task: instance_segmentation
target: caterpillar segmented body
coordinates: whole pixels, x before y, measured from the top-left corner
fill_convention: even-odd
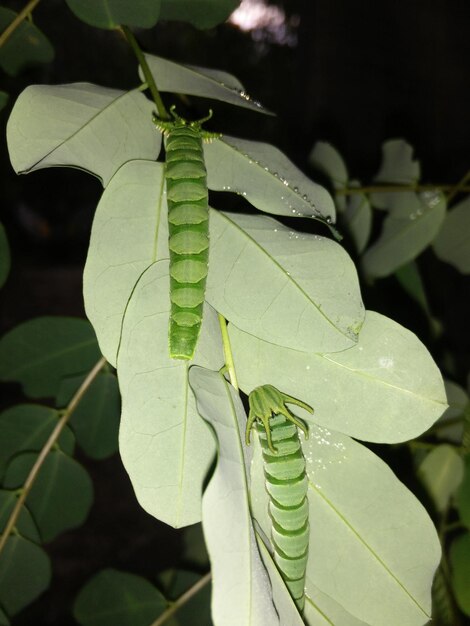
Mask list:
[[[308,483],[305,470],[305,462],[298,433],[298,427],[307,433],[305,425],[284,406],[286,402],[296,404],[313,413],[313,409],[304,403],[279,391],[271,385],[265,385],[255,389],[249,396],[250,412],[247,425],[246,438],[248,443],[251,426],[255,422],[261,445],[264,464],[265,486],[270,499],[269,512],[272,521],[271,538],[274,560],[299,611],[303,610],[305,601],[304,592],[309,536],[308,506],[307,493]]]
[[[208,271],[209,231],[208,192],[202,142],[217,138],[221,135],[201,130],[202,123],[211,117],[211,113],[207,118],[190,122],[178,116],[172,108],[173,121],[167,121],[154,117],[154,123],[166,136],[166,150],[165,175],[168,209],[170,268],[170,293],[171,307],[169,329],[169,349],[171,357],[177,359],[191,359],[194,354],[202,322],[206,280]]]

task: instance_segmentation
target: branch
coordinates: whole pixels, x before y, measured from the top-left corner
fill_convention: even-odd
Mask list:
[[[26,6],[22,10],[7,27],[0,36],[0,48],[6,43],[9,38],[18,27],[22,23],[25,18],[29,16],[40,0],[30,0]]]
[[[183,594],[161,615],[149,626],[160,626],[163,624],[176,612],[208,583],[211,579],[211,573],[209,572]]]
[[[9,536],[15,525],[23,505],[27,497],[48,454],[57,441],[64,427],[86,392],[99,373],[106,363],[106,359],[102,357],[89,373],[71,400],[39,454],[27,478],[2,534],[0,540],[0,554],[3,549]]]
[[[168,119],[169,117],[149,67],[146,59],[132,31],[126,26],[121,26],[119,29],[126,39],[133,51],[141,67],[147,84],[153,99],[157,108],[159,118],[164,119]]]
[[[450,191],[448,201],[453,198],[456,193],[463,191],[470,192],[470,187],[464,184],[470,176],[470,171],[463,180],[456,185],[440,185],[436,184],[416,185],[380,185],[360,187],[344,188],[335,190],[335,194],[340,195],[368,194],[373,193],[410,192],[433,191]]]

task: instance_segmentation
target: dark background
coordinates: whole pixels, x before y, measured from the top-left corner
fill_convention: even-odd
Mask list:
[[[267,141],[280,147],[306,174],[315,175],[306,161],[315,140],[328,140],[343,154],[351,175],[367,184],[378,169],[382,140],[401,136],[412,144],[422,165],[423,182],[454,184],[468,171],[469,115],[470,3],[462,0],[357,1],[339,0],[291,0],[276,3],[284,8],[289,24],[289,45],[276,44],[269,32],[245,33],[227,24],[204,32],[180,23],[161,23],[151,31],[136,31],[144,50],[178,61],[226,70],[238,76],[249,93],[278,115],[270,118],[226,105],[211,103],[215,111],[212,128],[239,136]],[[35,22],[52,41],[56,54],[54,63],[28,70],[15,79],[1,75],[1,88],[11,93],[10,106],[0,114],[1,141],[0,146],[1,215],[12,247],[12,272],[1,294],[0,327],[2,334],[20,322],[41,315],[84,315],[81,288],[81,277],[94,210],[102,190],[99,181],[81,171],[60,169],[44,170],[19,178],[11,170],[4,140],[5,125],[12,103],[27,84],[86,81],[117,88],[131,88],[137,84],[135,59],[117,33],[97,30],[78,21],[61,0],[43,0],[34,12]],[[95,504],[85,527],[65,534],[48,546],[54,566],[51,590],[12,621],[16,626],[74,624],[69,611],[78,590],[92,574],[104,567],[115,567],[144,575],[155,581],[155,574],[174,564],[181,549],[181,535],[152,519],[139,508],[118,456],[99,463],[82,458],[95,483]],[[446,329],[440,341],[432,341],[424,315],[401,291],[393,278],[378,282],[373,288],[363,284],[365,305],[390,316],[419,334],[446,374],[464,386],[469,368],[468,279],[436,260],[431,251],[425,251],[420,261],[432,308]],[[409,460],[381,450],[404,482],[411,482]],[[3,386],[2,408],[22,399],[19,386]],[[196,117],[207,113],[208,103],[190,99]],[[217,207],[230,207],[240,199],[217,195]],[[1,4],[18,10],[25,3],[12,1]]]

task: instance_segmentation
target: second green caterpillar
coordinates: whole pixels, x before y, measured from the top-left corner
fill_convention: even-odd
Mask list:
[[[303,611],[305,600],[304,589],[308,554],[309,532],[309,509],[307,497],[308,483],[305,470],[306,464],[297,430],[299,427],[307,437],[308,431],[304,423],[287,408],[286,403],[296,404],[313,414],[313,409],[307,404],[280,391],[271,385],[263,385],[253,390],[249,396],[250,411],[246,429],[246,442],[249,443],[251,427],[255,422],[261,445],[264,464],[265,485],[269,498],[269,513],[271,520],[271,539],[274,560],[299,611]]]
[[[189,359],[193,357],[201,327],[207,275],[208,271],[209,233],[208,193],[202,141],[211,141],[221,135],[201,130],[202,123],[210,118],[211,114],[202,120],[190,122],[178,116],[172,106],[171,111],[174,121],[167,121],[154,117],[154,123],[166,136],[166,150],[165,173],[168,210],[170,264],[170,294],[171,306],[169,330],[169,349],[171,357],[177,359]]]

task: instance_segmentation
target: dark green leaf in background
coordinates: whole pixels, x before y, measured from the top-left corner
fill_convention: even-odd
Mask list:
[[[17,381],[22,383],[25,394],[31,397],[40,397],[55,396],[62,378],[67,376],[86,372],[92,368],[101,356],[94,332],[89,322],[78,318],[56,317],[40,317],[21,324],[5,335],[0,341],[0,381]]]
[[[22,404],[11,407],[0,414],[0,480],[11,457],[20,452],[31,451],[37,451],[42,448],[56,424],[59,417],[58,411],[52,408],[31,404]],[[72,454],[74,449],[74,437],[70,429],[66,427],[59,438],[59,446],[68,454]]]
[[[92,483],[86,471],[78,462],[59,451],[53,451],[47,457],[27,498],[27,505],[38,527],[44,542],[50,541],[63,531],[80,526],[85,520],[89,512],[93,499],[93,488]],[[8,488],[17,488],[22,486],[35,460],[37,455],[33,453],[25,453],[16,457],[9,465],[7,469],[4,484]]]
[[[470,529],[470,453],[464,459],[465,466],[464,473],[464,477],[456,496],[456,500],[461,522]]]
[[[188,22],[200,29],[204,29],[211,28],[225,21],[229,16],[240,4],[240,0],[161,0],[161,6],[160,19],[165,20],[171,20]]]
[[[97,459],[103,459],[110,456],[118,450],[118,436],[120,412],[120,397],[117,379],[115,375],[110,373],[105,373],[98,376],[89,387],[78,406],[71,416],[70,423],[74,431],[78,443],[88,456]],[[83,377],[75,377],[62,381],[57,399],[57,406],[62,407],[67,404],[83,381]]]
[[[0,50],[0,67],[8,74],[15,76],[25,68],[30,65],[49,62],[53,59],[54,55],[53,47],[47,38],[34,24],[24,19],[21,23],[7,40]],[[0,32],[3,32],[8,25],[13,21],[17,14],[13,11],[6,8],[0,7]]]
[[[34,543],[20,536],[11,536],[7,541],[5,548],[0,556],[0,603],[10,616],[15,614],[34,600],[44,591],[48,588],[51,576],[51,568],[49,558],[43,549]]]
[[[466,533],[455,540],[452,544],[450,550],[450,557],[452,581],[453,590],[458,604],[460,608],[466,615],[470,616],[470,533]]]
[[[8,618],[2,609],[0,607],[0,626],[9,626],[10,624],[10,622]]]
[[[95,575],[82,589],[76,599],[73,612],[76,620],[83,626],[148,626],[165,610],[167,603],[163,595],[150,583],[145,579],[136,575],[111,569],[106,569]]]
[[[73,13],[81,20],[93,26],[106,29],[113,29],[121,25],[131,26],[145,28],[150,28],[156,24],[160,10],[160,0],[66,0],[67,4]]]
[[[0,90],[0,111],[4,108],[7,103],[9,98],[9,94],[5,92]],[[1,625],[1,621],[0,623]]]
[[[15,527],[20,534],[25,538],[37,543],[41,542],[38,530],[34,521],[30,513],[24,505],[22,508]],[[3,530],[15,505],[17,494],[13,491],[0,490],[0,532],[3,532]]]
[[[5,282],[7,277],[10,270],[10,253],[8,241],[6,235],[5,230],[2,224],[0,222],[0,288]],[[2,92],[0,92],[0,110],[2,107]]]
[[[200,569],[209,568],[210,563],[206,547],[201,523],[187,527],[184,531],[183,538],[183,557],[184,561],[192,564]]]

